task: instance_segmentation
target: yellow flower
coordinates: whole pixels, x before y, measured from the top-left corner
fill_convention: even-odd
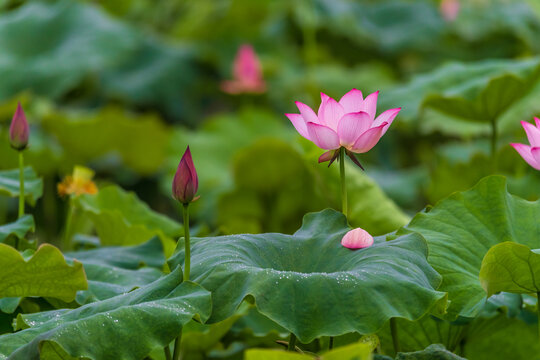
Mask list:
[[[57,189],[60,196],[76,195],[87,194],[95,194],[99,191],[92,179],[94,175],[94,171],[88,168],[81,166],[75,166],[74,170],[72,175],[68,175],[58,184]]]

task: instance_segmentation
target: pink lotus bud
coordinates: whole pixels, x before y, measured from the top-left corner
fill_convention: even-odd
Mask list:
[[[361,228],[356,228],[346,233],[342,239],[341,244],[345,247],[351,249],[360,249],[369,247],[373,244],[374,240],[372,236],[368,232]]]
[[[460,4],[459,0],[442,0],[440,4],[440,10],[442,15],[445,20],[450,22],[455,20],[457,17],[459,13],[460,8]]]
[[[24,112],[20,103],[18,103],[17,109],[13,117],[11,122],[9,135],[10,135],[10,143],[13,148],[19,151],[23,150],[27,147],[28,143],[29,135],[29,127]]]
[[[252,46],[250,45],[242,45],[238,51],[233,66],[233,80],[229,81],[224,81],[222,84],[222,90],[230,94],[249,93],[262,93],[267,89],[264,81],[260,62]]]
[[[193,162],[190,150],[188,146],[179,164],[173,180],[172,189],[173,198],[184,204],[187,204],[198,199],[195,195],[198,189],[198,177]]]
[[[530,145],[517,143],[511,143],[510,145],[514,147],[515,149],[526,162],[536,170],[540,170],[540,119],[535,117],[535,125],[524,121],[520,121],[526,133]]]

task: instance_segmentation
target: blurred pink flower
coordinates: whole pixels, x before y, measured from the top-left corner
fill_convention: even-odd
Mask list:
[[[442,0],[440,4],[440,11],[442,15],[445,20],[450,22],[455,20],[457,17],[459,13],[460,7],[460,1],[458,0]]]
[[[338,101],[321,92],[321,103],[317,114],[308,106],[300,102],[295,102],[301,114],[285,114],[302,137],[311,141],[321,149],[329,150],[319,158],[319,162],[332,161],[338,156],[340,147],[345,147],[348,156],[360,166],[352,153],[364,153],[372,149],[386,132],[401,109],[397,108],[385,111],[375,118],[377,105],[378,91],[369,95],[364,99],[361,91],[353,88]]]
[[[540,119],[535,117],[536,126],[524,121],[520,121],[522,125],[525,130],[530,145],[516,143],[509,144],[515,148],[515,149],[527,163],[537,170],[540,170]]]
[[[19,102],[16,111],[13,117],[11,122],[9,134],[10,138],[10,143],[13,148],[19,151],[23,150],[27,147],[29,138],[29,126],[24,112],[20,103]]]
[[[190,150],[188,146],[179,164],[172,183],[172,190],[173,198],[184,204],[187,204],[198,199],[195,195],[198,189],[198,178],[196,170],[194,166]]]
[[[356,228],[346,233],[341,242],[342,246],[351,249],[357,249],[366,248],[372,246],[374,241],[373,237],[366,231],[361,228]]]
[[[263,93],[266,89],[266,85],[264,81],[260,62],[252,46],[247,44],[240,47],[235,58],[233,68],[233,80],[223,82],[221,87],[223,91],[230,94],[251,93]]]

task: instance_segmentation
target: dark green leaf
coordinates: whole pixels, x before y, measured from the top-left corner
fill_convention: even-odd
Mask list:
[[[384,237],[377,237],[372,247],[356,251],[352,251],[341,246],[340,241],[349,229],[344,215],[332,209],[306,215],[302,228],[293,235],[287,235],[274,233],[255,235],[237,235],[209,238],[194,238],[192,245],[192,279],[211,291],[213,296],[214,310],[210,322],[221,321],[232,315],[246,297],[253,298],[260,313],[297,335],[302,342],[306,343],[320,336],[335,336],[355,331],[366,334],[375,332],[391,317],[417,319],[437,305],[436,312],[445,311],[445,294],[434,290],[439,286],[440,276],[426,263],[427,247],[422,237],[415,233],[387,242]],[[171,266],[182,264],[184,256],[183,245],[171,262]]]

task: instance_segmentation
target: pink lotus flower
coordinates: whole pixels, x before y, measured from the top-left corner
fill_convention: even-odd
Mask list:
[[[361,228],[356,228],[346,233],[341,242],[342,246],[351,249],[360,249],[369,247],[373,245],[374,240],[372,236],[368,232]]]
[[[179,164],[172,183],[172,193],[174,198],[185,205],[198,199],[195,195],[198,189],[198,177],[193,162],[190,150],[188,146]]]
[[[29,127],[24,112],[20,103],[19,102],[16,111],[13,117],[11,122],[9,134],[10,138],[10,143],[13,148],[19,151],[23,150],[27,147],[29,138]]]
[[[330,150],[319,157],[319,162],[334,161],[339,154],[339,148],[344,147],[348,156],[361,167],[353,153],[364,153],[372,149],[386,132],[401,108],[390,109],[385,111],[375,118],[378,95],[378,91],[369,95],[364,99],[361,91],[353,88],[338,101],[321,92],[321,103],[317,114],[308,106],[300,102],[295,102],[301,114],[286,114],[300,135],[313,142],[321,149]]]
[[[233,75],[234,79],[230,81],[224,81],[222,84],[222,91],[232,94],[247,93],[262,93],[267,89],[263,78],[261,65],[252,45],[242,45],[239,49],[236,56],[233,67]]]
[[[440,4],[440,11],[444,19],[449,22],[454,21],[457,17],[459,13],[460,7],[460,1],[458,0],[442,0]]]
[[[515,149],[527,163],[537,170],[540,170],[540,119],[535,117],[536,126],[524,121],[520,121],[522,125],[525,130],[530,145],[516,143],[509,144],[515,148]]]

